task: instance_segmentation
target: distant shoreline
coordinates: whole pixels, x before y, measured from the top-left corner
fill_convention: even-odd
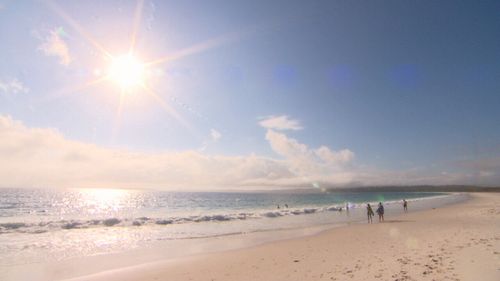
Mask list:
[[[340,192],[338,191],[347,192],[500,192],[500,186],[496,187],[474,186],[457,185],[441,186],[423,185],[421,186],[380,186],[362,187],[342,188],[338,188],[326,189],[327,191],[332,192]]]

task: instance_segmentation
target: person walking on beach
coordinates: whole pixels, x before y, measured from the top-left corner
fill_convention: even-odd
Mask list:
[[[369,205],[371,204],[367,204],[367,209],[368,223],[373,223],[372,217],[374,216],[374,213],[371,206]]]
[[[381,202],[380,201],[378,207],[376,211],[379,217],[379,222],[383,222],[384,220],[384,208]]]
[[[407,212],[408,211],[407,206],[407,202],[404,198],[403,200],[403,207],[405,212]]]

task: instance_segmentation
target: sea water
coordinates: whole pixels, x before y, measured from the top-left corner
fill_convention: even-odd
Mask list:
[[[268,192],[171,192],[111,189],[67,189],[61,190],[39,189],[0,189],[0,267],[18,266],[23,264],[65,260],[75,258],[121,252],[150,246],[162,241],[195,243],[196,239],[253,233],[266,232],[272,237],[274,231],[310,228],[320,226],[330,227],[344,224],[366,222],[366,204],[371,203],[375,211],[377,202],[383,202],[386,210],[386,220],[403,212],[401,201],[404,197],[409,203],[410,211],[436,207],[463,200],[465,194],[454,194],[419,192],[298,192],[294,191]]]

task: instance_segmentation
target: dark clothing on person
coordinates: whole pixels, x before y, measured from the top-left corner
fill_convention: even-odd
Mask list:
[[[380,204],[376,212],[380,215],[383,215],[384,213],[384,207],[381,205]]]
[[[379,217],[379,222],[385,221],[384,220],[384,208],[381,202],[380,202],[376,211]]]

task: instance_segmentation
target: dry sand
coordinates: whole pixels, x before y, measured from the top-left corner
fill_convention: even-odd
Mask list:
[[[288,281],[299,280],[469,280],[496,281],[500,280],[500,194],[495,193],[487,194],[472,194],[472,199],[462,203],[441,208],[412,213],[410,204],[410,212],[395,218],[387,214],[385,223],[359,224],[333,229],[314,236],[276,242],[250,248],[202,255],[174,260],[163,261],[114,270],[73,280],[114,280],[118,281],[135,280],[205,280],[229,281],[242,280],[284,280]]]

